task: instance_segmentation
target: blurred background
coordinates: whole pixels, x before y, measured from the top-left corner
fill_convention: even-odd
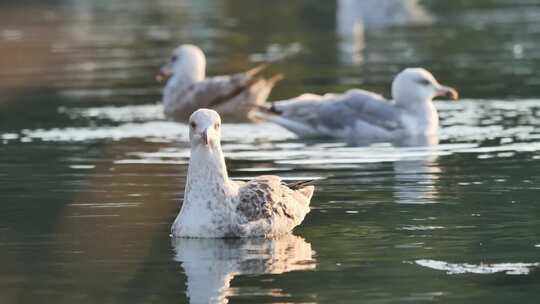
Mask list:
[[[271,4],[255,1],[127,1],[80,1],[74,0],[24,1],[2,0],[1,22],[2,60],[1,88],[4,93],[2,106],[24,96],[38,92],[44,96],[59,96],[67,102],[117,104],[146,103],[160,99],[160,86],[151,77],[179,43],[191,42],[202,47],[208,55],[210,76],[249,68],[256,62],[292,47],[301,48],[302,53],[274,67],[287,75],[287,81],[278,87],[272,97],[277,99],[308,91],[319,92],[336,91],[358,86],[386,93],[393,76],[405,66],[423,66],[429,68],[439,78],[460,88],[464,96],[475,98],[533,97],[537,95],[539,79],[535,73],[538,62],[538,3],[532,0],[510,1],[489,0],[444,2],[440,1],[356,1],[347,0],[316,3],[309,1],[276,1]]]
[[[98,1],[68,0],[4,0],[0,2],[0,265],[0,296],[2,303],[92,303],[205,302],[204,294],[235,303],[284,302],[337,303],[443,302],[536,303],[538,299],[540,236],[538,193],[540,158],[540,0],[415,1],[409,0],[264,1],[260,0],[120,0]],[[286,179],[321,178],[310,215],[296,233],[302,237],[269,244],[211,244],[187,255],[182,244],[170,243],[169,228],[179,209],[189,155],[186,126],[164,120],[160,101],[162,85],[153,77],[179,43],[198,44],[207,54],[208,75],[230,74],[274,58],[286,57],[271,66],[270,71],[284,73],[286,78],[276,86],[269,100],[277,100],[305,93],[339,92],[356,87],[374,91],[388,97],[393,76],[405,67],[418,66],[429,69],[441,82],[457,88],[464,99],[457,103],[436,102],[442,120],[441,143],[433,147],[402,148],[381,144],[365,147],[349,147],[337,142],[301,141],[276,125],[224,125],[224,148],[232,178],[246,178],[264,173],[283,175]],[[202,281],[191,280],[187,265],[205,265],[206,276]],[[224,246],[236,254],[229,256],[203,256],[200,252],[220,252]],[[274,267],[228,267],[257,261]],[[214,290],[203,283],[211,277],[217,281]],[[231,274],[225,279],[215,273]]]

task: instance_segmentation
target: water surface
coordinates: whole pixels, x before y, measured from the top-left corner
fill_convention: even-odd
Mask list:
[[[379,303],[430,302],[453,303],[537,303],[540,277],[540,208],[538,204],[540,159],[540,83],[538,1],[441,1],[424,1],[405,10],[399,4],[395,8],[399,18],[375,10],[368,17],[348,7],[350,1],[315,3],[311,1],[97,1],[59,0],[55,1],[4,1],[0,6],[0,226],[0,291],[2,303],[149,303],[198,303],[208,301],[238,303]],[[169,228],[180,207],[189,155],[186,126],[165,120],[159,103],[161,87],[152,78],[169,53],[180,41],[200,44],[208,53],[209,75],[233,72],[294,51],[299,53],[273,65],[269,72],[283,72],[288,77],[271,93],[274,100],[305,92],[321,93],[359,87],[388,95],[392,76],[407,65],[428,67],[442,82],[460,88],[461,102],[437,101],[442,125],[437,144],[419,147],[384,144],[355,147],[332,141],[302,141],[275,125],[224,124],[223,146],[232,179],[245,179],[261,174],[278,174],[289,180],[318,178],[312,211],[293,236],[269,240],[170,240]],[[363,18],[363,31],[352,28],[359,16]]]

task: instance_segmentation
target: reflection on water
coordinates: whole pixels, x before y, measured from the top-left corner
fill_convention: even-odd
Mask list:
[[[433,22],[433,16],[427,12],[425,8],[420,4],[418,0],[388,0],[383,2],[375,0],[353,1],[355,0],[338,0],[337,5],[338,32],[343,33],[350,33],[353,29],[356,23],[360,22],[368,26],[378,27],[396,25],[410,25],[429,24]]]
[[[343,63],[354,63],[358,64],[364,62],[364,56],[363,51],[367,44],[365,34],[365,28],[379,28],[392,26],[419,25],[428,25],[432,23],[434,17],[427,12],[418,2],[418,0],[389,0],[385,1],[371,0],[356,1],[354,0],[338,0],[336,12],[336,30],[342,40],[340,44],[341,59]]]
[[[436,203],[437,193],[436,183],[441,170],[436,163],[438,156],[432,155],[420,160],[405,160],[394,163],[395,178],[396,184],[394,188],[394,194],[396,203],[407,204],[423,204]]]
[[[228,297],[235,297],[235,289],[231,287],[231,282],[235,276],[249,275],[280,274],[293,271],[315,270],[316,266],[311,245],[300,237],[293,235],[286,235],[275,239],[252,238],[248,239],[173,239],[173,244],[175,251],[175,260],[180,262],[187,278],[187,295],[192,303],[228,303]],[[276,297],[287,297],[283,290],[270,289],[266,290],[261,289],[258,294]]]

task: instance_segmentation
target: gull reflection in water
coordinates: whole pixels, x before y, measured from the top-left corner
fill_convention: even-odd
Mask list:
[[[406,204],[427,204],[436,202],[437,194],[437,189],[435,183],[439,178],[441,170],[437,163],[438,155],[439,151],[436,148],[438,144],[438,138],[434,136],[424,137],[405,138],[398,143],[400,147],[407,150],[411,155],[416,155],[413,158],[400,160],[394,163],[395,181],[394,192],[394,196],[397,203]]]
[[[379,0],[338,0],[336,14],[336,31],[344,41],[340,44],[341,58],[344,63],[362,63],[363,59],[363,52],[365,45],[365,28],[382,28],[394,26],[423,25],[432,23],[434,19],[432,15],[419,3],[419,0],[387,0],[383,1]]]
[[[233,278],[238,275],[271,274],[279,274],[294,271],[301,271],[312,270],[316,268],[316,262],[313,258],[314,254],[309,243],[300,237],[289,234],[274,239],[256,238],[232,239],[195,239],[175,238],[171,241],[175,251],[174,260],[181,263],[187,278],[187,295],[191,303],[228,303],[227,296],[231,294],[230,284]]]

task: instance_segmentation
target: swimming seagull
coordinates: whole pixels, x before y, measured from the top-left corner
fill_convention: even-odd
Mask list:
[[[392,94],[394,101],[387,100],[380,95],[368,91],[357,89],[353,89],[341,94],[328,94],[324,95],[306,94],[287,100],[274,102],[271,107],[263,108],[257,115],[261,118],[266,119],[286,128],[301,137],[331,137],[344,139],[351,142],[398,140],[404,137],[436,135],[439,124],[438,112],[432,102],[435,97],[445,97],[455,100],[459,99],[456,89],[439,84],[432,74],[423,68],[407,68],[397,75],[392,84]]]
[[[185,44],[178,47],[174,50],[169,62],[160,71],[156,79],[161,80],[168,79],[163,94],[164,111],[166,116],[178,121],[186,121],[194,111],[200,108],[212,108],[228,119],[235,121],[243,121],[250,120],[250,114],[256,105],[264,104],[275,83],[284,77],[280,74],[276,75],[269,79],[262,78],[259,73],[266,68],[266,64],[260,65],[243,73],[205,78],[206,59],[204,53],[200,48],[194,45]]]
[[[264,236],[268,237],[280,235],[290,232],[295,226],[299,225],[310,210],[309,205],[314,190],[314,186],[309,186],[302,182],[287,184],[283,183],[280,177],[267,175],[257,177],[249,182],[233,181],[229,179],[220,143],[221,131],[221,120],[219,114],[213,110],[207,109],[199,109],[192,114],[189,120],[191,153],[182,207],[171,228],[173,237],[190,237],[211,238]]]

